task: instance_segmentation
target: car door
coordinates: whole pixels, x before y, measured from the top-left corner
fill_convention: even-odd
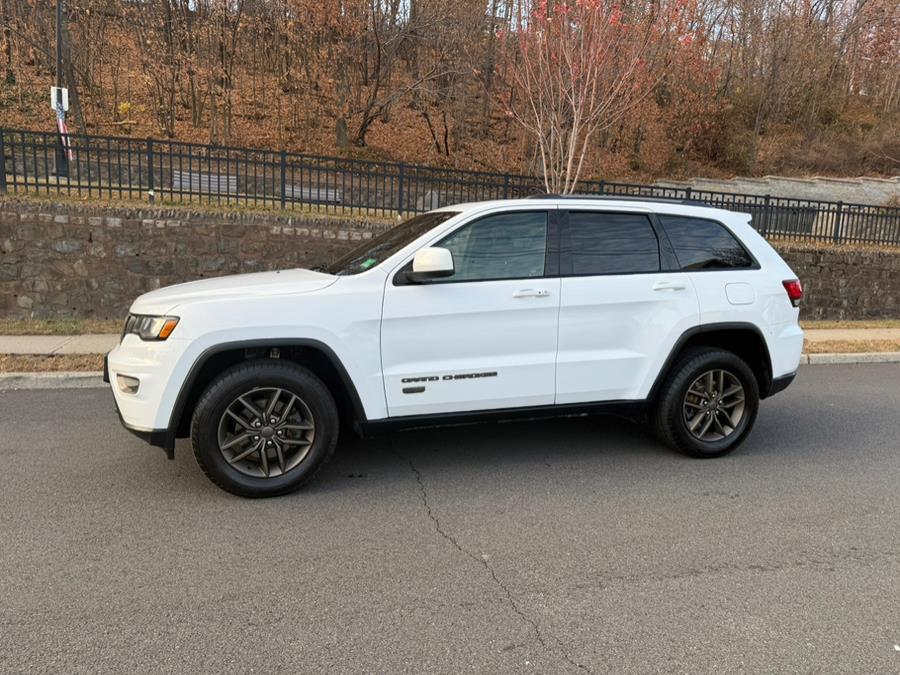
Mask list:
[[[680,335],[698,322],[698,300],[687,274],[673,268],[671,252],[661,246],[654,215],[644,212],[612,212],[573,209],[561,213],[561,300],[556,387],[558,404],[644,399]]]
[[[771,280],[753,257],[724,224],[714,220],[691,216],[660,214],[659,220],[681,268],[690,279],[698,294],[701,322],[705,324],[747,321],[750,316],[758,326],[768,323],[764,318],[769,301],[773,298],[780,307],[784,304],[784,290],[780,279]]]
[[[549,405],[554,401],[555,371],[559,301],[558,253],[552,245],[556,210],[533,209],[505,211],[474,218],[432,245],[450,249],[454,263],[454,274],[447,278],[414,284],[407,281],[404,273],[411,268],[411,259],[400,265],[385,283],[381,337],[383,380],[390,417]]]

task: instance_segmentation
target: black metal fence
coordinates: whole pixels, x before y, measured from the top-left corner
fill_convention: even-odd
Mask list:
[[[67,154],[60,152],[56,133],[0,129],[0,192],[34,192],[115,199],[148,200],[160,203],[199,203],[354,213],[376,216],[418,213],[452,203],[528,196],[543,192],[543,181],[535,176],[446,169],[410,164],[327,157],[268,150],[194,144],[175,141],[102,136],[72,135]],[[754,226],[767,238],[893,245],[900,245],[900,208],[860,204],[711,191],[607,181],[583,181],[579,192],[598,195],[685,199],[752,214]]]

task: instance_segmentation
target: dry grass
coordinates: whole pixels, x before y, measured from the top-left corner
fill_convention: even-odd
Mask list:
[[[900,352],[900,340],[841,340],[812,342],[807,340],[804,345],[804,353],[852,353],[875,352]]]
[[[0,372],[57,372],[66,371],[99,372],[103,371],[103,355],[58,355],[52,356],[30,355],[16,355],[0,354]]]
[[[108,194],[108,187],[91,186],[94,194],[88,195],[84,186],[82,195],[42,190],[38,187],[17,185],[16,192],[7,193],[0,202],[17,201],[34,204],[73,204],[95,208],[122,208],[163,209],[188,213],[229,214],[242,213],[252,215],[283,217],[298,217],[309,216],[342,222],[356,222],[362,219],[373,223],[394,224],[398,222],[398,214],[394,212],[386,213],[380,209],[334,205],[295,203],[285,210],[275,206],[272,199],[242,198],[236,195],[222,196],[220,204],[214,196],[205,201],[197,195],[192,202],[186,194],[183,199],[164,192],[157,193],[157,198],[152,205],[145,199],[130,198],[126,195],[120,197],[115,194],[116,188],[112,188],[113,194]],[[52,181],[46,184],[55,189],[56,183]]]
[[[885,319],[883,320],[868,320],[852,321],[838,320],[834,321],[822,320],[801,321],[801,326],[805,329],[890,329],[896,328],[900,329],[900,319]]]
[[[0,335],[73,335],[96,334],[120,334],[124,324],[124,318],[113,320],[83,319],[57,319],[43,320],[21,319],[0,319]]]

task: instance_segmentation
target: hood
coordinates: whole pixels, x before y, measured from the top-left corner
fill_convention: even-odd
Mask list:
[[[332,275],[300,269],[264,272],[225,276],[184,283],[161,288],[139,296],[132,305],[131,312],[138,314],[167,314],[180,305],[199,301],[306,293],[322,289],[334,283],[338,277]]]

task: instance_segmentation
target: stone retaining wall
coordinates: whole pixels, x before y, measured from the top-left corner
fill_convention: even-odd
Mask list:
[[[49,204],[7,200],[0,202],[0,317],[70,317],[117,318],[124,316],[133,298],[151,289],[199,278],[246,272],[313,266],[333,258],[387,227],[383,222],[347,221],[319,216],[296,217],[174,209],[95,208],[69,204]]]
[[[154,288],[197,278],[252,271],[314,266],[333,258],[390,225],[377,221],[347,220],[310,215],[288,216],[177,209],[91,207],[68,203],[41,203],[9,199],[0,201],[0,317],[69,317],[122,318],[134,297]],[[777,246],[807,287],[803,316],[810,319],[900,318],[900,252],[864,248],[782,244]]]
[[[879,250],[873,247],[840,246],[805,244],[780,244],[776,242],[775,246],[804,284],[805,294],[801,316],[805,319],[852,320],[890,318],[900,318],[900,249]]]

